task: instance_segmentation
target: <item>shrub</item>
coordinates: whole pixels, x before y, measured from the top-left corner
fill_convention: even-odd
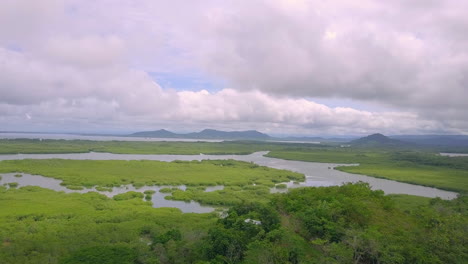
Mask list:
[[[12,183],[8,183],[8,185],[10,188],[14,188],[18,187],[18,183],[16,182],[10,182]]]
[[[274,187],[277,189],[286,189],[287,187],[287,185],[285,184],[278,184]]]
[[[128,200],[137,198],[141,199],[145,196],[142,193],[138,192],[137,192],[132,191],[121,194],[115,195],[113,198],[114,200],[119,201],[124,200]]]

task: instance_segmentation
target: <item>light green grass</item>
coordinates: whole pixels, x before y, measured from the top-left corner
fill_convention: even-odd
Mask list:
[[[284,159],[314,162],[341,163],[358,163],[360,166],[347,166],[339,167],[336,169],[347,172],[358,174],[416,184],[454,191],[463,192],[468,192],[468,157],[444,157],[433,153],[421,151],[387,151],[383,149],[363,149],[341,148],[315,148],[317,149],[300,150],[277,150],[271,152],[266,156]]]
[[[161,234],[173,228],[180,230],[184,234],[183,239],[187,241],[198,240],[200,236],[206,233],[208,228],[214,224],[217,218],[214,214],[183,214],[176,208],[152,208],[149,202],[143,202],[141,198],[117,201],[96,193],[78,194],[67,194],[44,189],[37,187],[25,187],[18,189],[5,190],[0,187],[0,241],[0,262],[5,264],[58,263],[62,258],[81,248],[86,248],[101,245],[119,245],[136,250],[141,257],[152,255],[150,246],[146,244],[145,236]]]
[[[304,144],[286,143],[278,143],[254,141],[236,141],[214,142],[187,142],[137,141],[101,141],[79,140],[48,140],[20,139],[12,140],[4,139],[0,139],[0,154],[35,153],[73,153],[102,152],[132,154],[179,154],[194,155],[202,153],[205,154],[249,154],[258,151],[264,151],[294,146],[304,146]],[[320,145],[312,144],[305,144],[306,146],[315,147]]]
[[[431,198],[418,196],[402,194],[391,194],[386,196],[390,197],[395,203],[395,207],[396,207],[404,211],[409,211],[416,210],[424,206],[428,206],[431,200]]]
[[[8,160],[0,162],[0,172],[20,172],[41,175],[63,180],[63,186],[83,186],[87,187],[98,186],[119,186],[127,184],[132,184],[136,186],[149,185],[201,185],[205,186],[216,185],[236,185],[241,186],[254,184],[273,185],[277,182],[281,182],[293,180],[303,181],[305,175],[285,170],[281,170],[259,166],[251,163],[231,160],[215,161],[181,161],[167,162],[143,160],[139,161],[103,160],[72,160],[51,159],[47,160]]]
[[[427,186],[431,187],[435,187],[447,190],[458,191],[468,191],[468,171],[434,166],[407,166],[403,167],[390,164],[363,164],[359,166],[348,166],[336,168],[340,170],[351,173],[362,174],[374,177],[383,178],[404,182]]]

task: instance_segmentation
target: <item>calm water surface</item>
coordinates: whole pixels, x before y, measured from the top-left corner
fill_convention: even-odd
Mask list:
[[[264,157],[267,152],[258,152],[248,155],[148,155],[126,154],[98,153],[90,152],[92,153],[56,154],[28,154],[0,155],[0,160],[35,159],[49,159],[53,158],[87,160],[155,160],[168,162],[176,160],[210,160],[231,159],[250,162],[253,162],[259,165],[280,169],[284,169],[298,172],[306,175],[306,181],[296,185],[292,182],[285,183],[291,188],[309,186],[325,186],[340,185],[344,183],[361,181],[369,183],[374,190],[381,189],[387,194],[408,194],[434,198],[439,197],[443,199],[452,199],[456,197],[458,193],[433,188],[399,182],[343,172],[333,169],[338,166],[351,166],[354,164],[318,163],[286,160]],[[272,192],[281,192],[286,190],[272,189]],[[19,178],[15,178],[14,181],[20,183]],[[131,190],[128,185],[125,190]],[[1,182],[5,183],[4,178]],[[138,190],[147,190],[143,188]]]
[[[97,192],[107,196],[107,197],[111,198],[115,195],[125,193],[129,191],[143,192],[147,190],[154,190],[155,192],[152,196],[151,200],[154,208],[167,207],[173,207],[178,208],[185,213],[207,213],[215,210],[213,207],[201,205],[197,202],[192,201],[190,202],[167,200],[164,198],[171,193],[160,193],[159,190],[166,187],[173,188],[177,188],[183,190],[187,189],[185,185],[173,186],[145,186],[140,188],[136,188],[131,185],[127,185],[119,187],[113,187],[111,192],[103,191],[98,191],[94,188],[79,190],[71,190],[59,184],[63,181],[42,176],[20,173],[21,177],[15,177],[16,173],[7,173],[5,174],[1,174],[0,185],[14,182],[18,183],[18,187],[27,186],[36,186],[66,193],[78,193]],[[206,192],[218,190],[222,190],[224,186],[212,186],[206,188]]]
[[[468,156],[468,154],[464,153],[440,153],[441,156],[457,157],[463,157]]]

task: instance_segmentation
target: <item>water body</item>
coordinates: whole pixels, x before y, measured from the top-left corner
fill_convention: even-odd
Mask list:
[[[456,157],[463,157],[468,156],[468,154],[462,153],[440,153],[441,156]]]
[[[197,139],[175,138],[156,138],[136,137],[114,136],[87,135],[69,134],[59,134],[37,133],[12,133],[0,132],[0,139],[42,139],[65,140],[81,140],[104,141],[159,141],[182,142],[221,142],[224,140],[204,139]]]
[[[67,193],[78,193],[97,192],[111,198],[115,195],[125,193],[130,191],[134,191],[143,193],[144,191],[151,190],[155,191],[151,199],[154,208],[167,207],[173,207],[178,208],[185,213],[207,213],[215,210],[213,207],[200,205],[198,202],[191,201],[191,202],[167,200],[164,198],[171,193],[163,193],[159,192],[160,189],[168,187],[169,188],[177,188],[183,190],[187,189],[185,185],[173,186],[145,186],[140,188],[136,188],[131,185],[127,185],[119,187],[113,187],[111,192],[103,191],[98,191],[94,188],[86,188],[82,190],[71,190],[61,185],[62,181],[52,178],[46,177],[39,175],[35,175],[20,173],[21,177],[14,177],[19,173],[7,173],[5,174],[1,174],[0,185],[14,182],[18,183],[18,187],[29,186],[36,186],[49,189],[56,191],[61,191]],[[222,190],[224,186],[211,186],[206,188],[206,192],[218,190]]]
[[[360,181],[369,183],[373,190],[382,190],[387,194],[407,194],[434,198],[439,197],[443,199],[451,199],[456,198],[457,193],[434,188],[399,182],[343,172],[333,169],[338,166],[352,166],[357,164],[316,163],[312,162],[293,161],[264,157],[268,152],[258,152],[248,155],[157,155],[120,154],[104,153],[98,153],[50,154],[28,154],[0,155],[0,160],[35,159],[46,159],[57,158],[61,159],[94,160],[155,160],[168,162],[176,160],[218,160],[231,159],[250,162],[253,162],[259,165],[280,169],[284,169],[302,173],[306,176],[305,182],[298,184],[291,182],[285,183],[291,188],[309,186],[328,186],[339,185],[349,182],[358,182]],[[271,192],[280,192],[285,190],[275,189]]]

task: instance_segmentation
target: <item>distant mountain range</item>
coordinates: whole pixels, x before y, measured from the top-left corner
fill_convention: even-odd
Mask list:
[[[249,140],[272,141],[301,142],[309,142],[313,143],[322,142],[348,142],[351,138],[333,138],[311,137],[273,137],[264,133],[255,130],[239,131],[223,131],[211,129],[206,129],[199,132],[185,133],[176,133],[163,129],[160,130],[152,131],[137,132],[126,136],[135,137],[160,138],[174,138],[197,139],[208,139],[231,140]]]
[[[356,147],[402,147],[410,145],[414,145],[411,143],[405,142],[385,136],[379,133],[376,133],[371,135],[354,140],[350,141],[351,146]]]
[[[195,132],[182,134],[179,134],[163,129],[160,130],[140,132],[134,133],[127,136],[138,137],[163,138],[176,138],[199,139],[210,139],[243,140],[267,140],[272,138],[268,135],[255,130],[241,131],[230,131],[230,132],[211,129],[206,129],[199,132]]]
[[[176,133],[163,129],[162,130],[137,132],[126,136],[132,137],[165,138],[207,139],[228,140],[248,140],[271,141],[302,142],[332,142],[347,143],[353,146],[368,147],[377,146],[388,147],[422,146],[433,147],[468,147],[468,136],[460,135],[409,135],[387,136],[378,133],[352,140],[354,137],[340,138],[306,137],[273,137],[255,130],[239,131],[223,131],[211,129],[205,129],[199,132],[185,133]]]
[[[409,142],[421,145],[432,146],[437,146],[460,147],[468,147],[468,135],[401,135],[399,136],[391,136],[392,139],[396,139],[402,141]]]
[[[460,135],[408,135],[390,136],[388,137],[381,134],[377,133],[351,141],[349,145],[356,147],[382,147],[405,148],[409,147],[436,148],[445,148],[455,150],[459,148],[464,148],[468,147],[468,136]]]

